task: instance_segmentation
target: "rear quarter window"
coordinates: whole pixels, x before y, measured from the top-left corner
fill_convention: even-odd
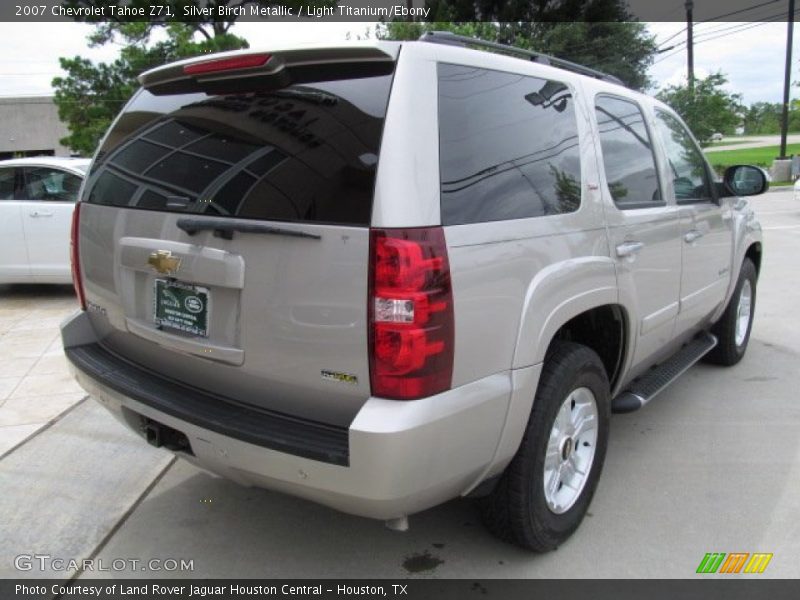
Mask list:
[[[222,217],[299,222],[323,222],[367,226],[370,222],[377,161],[392,75],[292,85],[276,91],[209,95],[198,93],[158,96],[142,89],[116,123],[100,149],[87,182],[85,200],[90,203],[138,209],[201,214]]]
[[[555,215],[573,212],[579,208],[581,199],[580,153],[574,99],[570,89],[562,82],[479,68],[442,63],[438,65],[440,138],[441,207],[443,225],[451,225]]]

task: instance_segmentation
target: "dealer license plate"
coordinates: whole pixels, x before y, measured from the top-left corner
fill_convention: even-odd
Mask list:
[[[207,337],[210,294],[207,288],[186,284],[181,282],[156,279],[154,295],[154,322],[159,326],[178,330],[198,336]]]

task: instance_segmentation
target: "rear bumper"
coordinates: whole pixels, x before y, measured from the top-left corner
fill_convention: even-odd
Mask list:
[[[510,403],[515,396],[532,395],[538,369],[534,367],[492,375],[430,398],[406,402],[369,398],[346,430],[272,413],[257,413],[255,420],[249,408],[229,404],[193,388],[188,388],[136,368],[103,349],[94,336],[85,313],[78,313],[61,326],[65,349],[75,378],[93,397],[129,427],[141,433],[142,416],[186,434],[193,454],[179,453],[185,459],[201,467],[241,483],[285,492],[360,516],[388,519],[415,513],[470,491],[487,477],[496,473],[511,459],[502,442]],[[120,363],[133,369],[126,372]]]

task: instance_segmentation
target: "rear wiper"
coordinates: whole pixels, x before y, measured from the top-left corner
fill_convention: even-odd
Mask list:
[[[320,240],[322,236],[301,231],[286,229],[264,224],[244,221],[236,222],[190,218],[178,218],[176,225],[188,234],[193,235],[200,231],[213,231],[216,238],[233,239],[233,232],[277,235],[314,239]]]

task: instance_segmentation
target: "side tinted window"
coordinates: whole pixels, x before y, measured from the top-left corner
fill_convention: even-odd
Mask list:
[[[143,89],[122,115],[98,153],[87,182],[85,195],[87,202],[147,210],[156,210],[253,219],[369,225],[379,149],[392,75],[352,79],[336,79],[292,85],[275,91],[234,92],[211,95],[196,93],[156,96]]]
[[[30,200],[75,202],[82,180],[76,175],[57,169],[46,167],[28,167],[24,169],[25,183],[21,198]]]
[[[672,178],[675,194],[677,200],[711,200],[711,194],[707,170],[702,155],[692,139],[687,129],[674,117],[662,111],[656,111],[656,117],[657,130],[662,140],[669,164],[670,171],[668,176]]]
[[[621,208],[643,207],[663,204],[659,186],[652,145],[640,108],[634,103],[614,97],[601,96],[596,99],[595,108],[604,165],[609,190],[616,204]]]
[[[14,199],[15,183],[15,168],[2,168],[0,171],[0,200],[10,200]]]
[[[448,225],[533,217],[573,212],[579,208],[581,197],[580,154],[574,100],[568,88],[560,82],[464,66],[440,64],[438,68],[439,93],[441,202],[443,224]]]

